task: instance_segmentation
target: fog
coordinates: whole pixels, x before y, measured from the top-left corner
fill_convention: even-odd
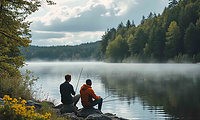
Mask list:
[[[26,62],[26,64],[21,70],[23,74],[27,68],[32,71],[34,76],[39,77],[34,87],[34,90],[37,91],[35,95],[38,99],[49,99],[53,100],[55,104],[61,104],[60,100],[59,85],[65,81],[64,76],[67,74],[72,74],[72,79],[71,84],[76,87],[79,76],[80,76],[80,81],[78,85],[78,90],[75,92],[79,93],[80,87],[84,84],[86,79],[91,79],[93,83],[92,87],[97,95],[99,95],[103,98],[109,95],[112,95],[105,100],[119,99],[118,100],[104,103],[102,111],[106,114],[106,112],[115,113],[119,116],[130,119],[143,119],[147,118],[158,119],[165,119],[171,115],[177,118],[184,113],[186,117],[192,117],[189,115],[200,117],[198,116],[200,108],[196,107],[199,103],[199,99],[200,75],[200,64],[175,64],[169,63],[165,64],[149,63],[116,63],[94,62],[58,62],[60,61],[53,62],[35,61],[33,62]],[[79,102],[77,107],[82,108],[81,103]],[[80,75],[81,69],[83,69],[81,76]]]
[[[163,64],[151,63],[115,63],[95,62],[57,62],[59,61],[53,62],[44,62],[38,61],[40,62],[27,62],[25,68],[29,69],[28,63],[29,64],[31,64],[31,70],[35,72],[50,73],[54,73],[59,71],[66,74],[68,73],[71,74],[76,74],[80,73],[80,72],[83,67],[83,74],[87,76],[91,75],[89,74],[104,75],[108,74],[111,75],[115,75],[123,77],[127,77],[137,75],[141,75],[159,77],[163,76],[166,77],[166,76],[171,77],[171,75],[181,75],[189,77],[193,77],[198,75],[200,72],[200,64],[177,64],[167,63]],[[47,68],[47,66],[52,68],[51,69]]]

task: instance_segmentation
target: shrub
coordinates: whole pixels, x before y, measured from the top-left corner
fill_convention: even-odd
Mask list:
[[[3,98],[4,103],[5,104],[0,106],[0,119],[3,120],[49,120],[51,116],[51,114],[49,113],[42,114],[35,112],[35,107],[33,106],[26,106],[26,100],[19,98],[20,99],[12,98],[8,95],[5,95]]]
[[[19,75],[13,76],[11,77],[6,75],[2,76],[0,76],[0,95],[1,99],[4,95],[9,95],[9,96],[18,98],[20,97],[24,99],[32,99],[33,93],[32,88],[34,84],[34,82],[38,79],[34,77],[31,72],[27,70],[25,74],[23,75],[17,76]]]

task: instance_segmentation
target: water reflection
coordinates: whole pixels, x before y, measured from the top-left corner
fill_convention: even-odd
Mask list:
[[[106,89],[108,89],[113,94],[117,94],[121,97],[126,97],[128,101],[129,100],[134,100],[138,97],[142,102],[144,109],[149,109],[147,110],[152,111],[154,110],[160,113],[157,115],[166,114],[164,113],[170,114],[173,118],[182,119],[199,119],[200,117],[199,112],[200,114],[200,92],[199,94],[200,86],[200,75],[198,75],[199,71],[199,69],[195,69],[198,71],[191,71],[190,70],[191,74],[175,73],[170,72],[162,75],[159,74],[159,75],[151,73],[146,74],[142,73],[133,72],[132,74],[127,74],[128,77],[124,77],[124,72],[122,77],[119,72],[117,75],[116,73],[112,74],[107,74],[104,76],[102,76],[102,81],[105,85]]]
[[[197,114],[200,113],[200,93],[198,92],[200,88],[200,77],[199,73],[200,69],[200,66],[196,64],[116,64],[93,62],[94,63],[88,62],[32,62],[27,64],[30,64],[21,70],[28,69],[33,71],[35,75],[39,77],[38,81],[35,88],[42,87],[44,94],[48,94],[49,98],[55,99],[55,102],[60,103],[60,99],[59,86],[64,80],[64,75],[67,73],[72,74],[72,82],[73,86],[76,86],[77,80],[81,70],[83,67],[83,71],[78,88],[83,84],[84,84],[86,79],[88,78],[92,79],[93,83],[93,88],[97,94],[102,96],[103,98],[109,95],[110,97],[106,98],[106,100],[110,100],[117,99],[110,102],[105,102],[102,109],[105,114],[107,112],[116,113],[118,116],[130,119],[169,119],[173,118],[182,119],[180,118],[189,119],[196,119],[200,118],[200,115]],[[80,102],[78,105],[79,109],[81,107]],[[39,92],[40,94],[43,92]],[[45,95],[41,96],[44,97]]]

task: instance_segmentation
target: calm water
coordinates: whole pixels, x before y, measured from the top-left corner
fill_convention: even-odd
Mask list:
[[[65,81],[64,78],[65,74],[72,74],[72,79],[71,83],[76,89],[77,81],[81,70],[83,67],[83,70],[78,87],[77,93],[83,83],[84,84],[86,79],[90,78],[93,82],[92,86],[97,95],[99,95],[103,98],[108,97],[103,101],[105,101],[102,108],[102,112],[105,113],[109,112],[117,115],[117,116],[129,119],[169,119],[173,118],[180,119],[200,119],[200,72],[200,64],[128,64],[124,63],[122,64],[118,64],[95,62],[27,62],[27,66],[25,66],[22,70],[28,69],[32,71],[39,78],[34,87],[37,92],[35,93],[38,99],[47,99],[53,100],[56,105],[61,103],[60,100],[59,85]],[[81,109],[81,105],[79,101],[78,106]]]

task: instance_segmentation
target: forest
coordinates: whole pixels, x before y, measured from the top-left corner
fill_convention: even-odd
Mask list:
[[[156,14],[151,12],[147,17],[143,16],[140,24],[136,26],[133,20],[128,20],[125,24],[121,22],[117,28],[109,28],[102,37],[101,41],[94,43],[88,43],[80,45],[72,46],[57,46],[45,47],[31,46],[26,50],[22,49],[22,52],[26,59],[30,60],[31,59],[56,60],[96,60],[110,62],[171,62],[193,62],[195,63],[200,61],[200,35],[199,37],[200,29],[200,0],[170,0],[168,6],[164,9],[162,14]]]
[[[102,40],[101,51],[103,58],[111,62],[167,62],[171,61],[178,62],[200,62],[200,0],[182,0],[178,1],[174,0],[170,0],[169,6],[165,8],[162,14],[157,15],[151,12],[147,17],[143,16],[141,22],[138,26],[128,20],[126,24],[120,23],[117,28],[108,29],[104,35],[102,36]]]
[[[100,58],[100,49],[101,42],[99,41],[92,43],[85,43],[80,45],[72,46],[53,46],[47,47],[43,46],[37,46],[21,47],[21,51],[23,55],[24,57],[25,55],[26,60],[30,61],[35,60],[42,60],[51,61],[56,60],[65,61],[63,60],[72,61],[70,60],[78,61],[83,60],[81,61],[88,60],[99,60]]]

